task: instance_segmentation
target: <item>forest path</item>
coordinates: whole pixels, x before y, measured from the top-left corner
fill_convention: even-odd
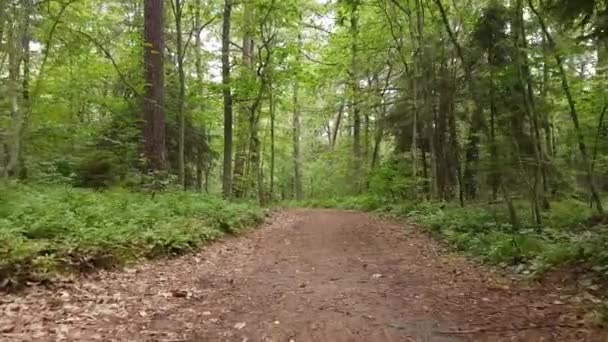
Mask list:
[[[547,285],[532,285],[507,279],[486,268],[449,253],[433,240],[414,228],[361,213],[326,210],[290,210],[277,213],[261,228],[238,238],[230,238],[212,245],[198,253],[175,259],[145,262],[123,271],[106,272],[49,289],[33,288],[19,295],[0,295],[0,341],[238,341],[329,341],[569,341],[605,341],[606,335],[577,324],[580,318],[563,293]]]

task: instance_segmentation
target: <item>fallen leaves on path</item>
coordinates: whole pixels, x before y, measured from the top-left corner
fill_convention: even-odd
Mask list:
[[[50,288],[32,287],[23,293],[0,295],[0,340],[5,341],[265,341],[501,341],[604,341],[607,335],[586,325],[576,305],[576,296],[547,284],[541,286],[501,275],[495,271],[448,252],[424,234],[411,227],[404,231],[400,224],[352,212],[296,210],[277,213],[260,229],[239,238],[231,238],[208,247],[199,253],[169,260],[149,261],[118,271],[102,271],[86,278],[65,281]]]

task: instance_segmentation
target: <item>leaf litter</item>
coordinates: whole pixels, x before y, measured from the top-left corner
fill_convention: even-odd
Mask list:
[[[578,297],[562,287],[524,282],[518,277],[508,276],[451,253],[411,225],[404,235],[403,224],[373,217],[362,213],[325,210],[290,210],[276,213],[262,228],[239,238],[228,238],[197,253],[174,259],[147,261],[120,271],[101,271],[93,275],[56,283],[49,287],[34,286],[21,293],[0,295],[0,341],[101,341],[118,340],[141,341],[385,341],[390,340],[475,341],[480,340],[503,341],[606,341],[606,334],[587,324],[582,318],[584,314],[576,303]]]

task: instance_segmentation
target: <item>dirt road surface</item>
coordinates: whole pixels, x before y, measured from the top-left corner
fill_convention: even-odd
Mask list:
[[[124,270],[107,272],[46,288],[32,288],[21,294],[0,295],[0,341],[286,341],[303,342],[382,341],[608,341],[605,334],[582,323],[582,314],[571,302],[569,292],[551,284],[539,285],[514,280],[453,254],[413,227],[355,212],[320,210],[290,210],[277,213],[261,228],[237,238],[230,238],[210,246],[200,252],[175,259],[145,262]]]

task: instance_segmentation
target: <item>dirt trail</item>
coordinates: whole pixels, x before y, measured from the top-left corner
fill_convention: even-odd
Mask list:
[[[294,210],[275,214],[264,227],[239,238],[232,238],[208,247],[199,253],[172,260],[147,262],[119,272],[103,272],[93,277],[55,286],[51,289],[33,288],[19,295],[0,295],[0,341],[285,341],[330,341],[607,341],[605,334],[579,324],[581,314],[568,301],[568,294],[551,287],[521,285],[498,275],[488,269],[448,253],[430,238],[415,229],[360,213],[318,210]]]

